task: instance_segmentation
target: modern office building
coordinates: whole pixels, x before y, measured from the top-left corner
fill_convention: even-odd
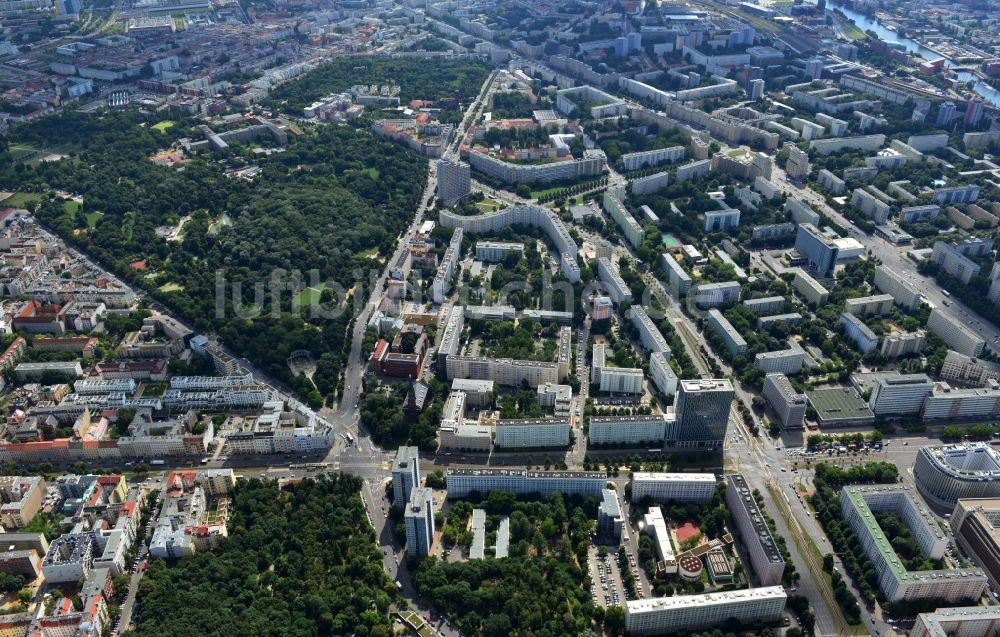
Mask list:
[[[780,585],[761,588],[691,595],[630,600],[626,602],[626,631],[635,637],[681,633],[721,626],[731,620],[743,625],[764,624],[780,620],[788,596]]]
[[[981,569],[950,569],[923,571],[907,571],[904,565],[874,516],[874,512],[892,512],[900,516],[907,525],[923,556],[933,560],[942,558],[949,540],[928,511],[920,507],[911,496],[909,488],[897,485],[845,486],[841,493],[841,514],[850,525],[879,577],[879,586],[888,601],[892,602],[937,599],[953,602],[978,600],[985,588],[987,580]]]
[[[871,396],[868,402],[869,406],[877,417],[891,417],[916,414],[920,412],[923,406],[925,398],[931,394],[934,388],[934,384],[926,374],[901,374],[897,372],[875,373]]]
[[[760,510],[749,485],[744,476],[740,474],[727,474],[726,502],[747,552],[755,576],[760,586],[780,586],[785,567],[785,562],[763,515]]]
[[[1000,498],[1000,454],[987,443],[962,443],[940,446],[925,446],[918,452],[913,469],[914,478],[919,492],[931,506],[941,510],[950,511],[959,499],[976,498]]]
[[[675,410],[677,421],[677,445],[683,447],[720,447],[725,438],[734,391],[731,381],[727,379],[693,379],[680,381],[675,401]]]
[[[660,352],[654,352],[650,357],[649,371],[650,379],[654,384],[665,396],[670,397],[676,393],[678,381],[678,377],[670,365],[665,355]]]
[[[557,418],[523,419],[498,420],[495,430],[495,445],[497,449],[564,448],[569,445],[571,424],[568,417]]]
[[[718,309],[713,308],[708,311],[706,320],[709,328],[722,339],[723,343],[731,356],[734,358],[746,352],[748,345],[746,341],[739,332]]]
[[[975,564],[986,571],[988,578],[994,587],[1000,586],[1000,498],[969,498],[958,500],[949,520],[951,531],[965,555],[969,556]]]
[[[764,397],[780,418],[783,429],[798,430],[802,428],[808,405],[806,395],[795,391],[791,383],[785,375],[780,373],[770,373],[765,376],[763,391]]]
[[[927,322],[927,328],[941,339],[952,349],[967,356],[975,357],[980,355],[985,345],[985,339],[981,337],[963,324],[960,319],[941,308],[933,308]]]
[[[406,551],[410,556],[423,557],[429,555],[433,540],[435,529],[433,506],[433,489],[425,488],[414,488],[404,513],[404,521],[406,536]]]
[[[494,491],[505,491],[520,495],[536,493],[544,497],[554,493],[600,497],[607,483],[607,475],[602,471],[529,471],[522,469],[495,469],[491,468],[459,469],[449,468],[446,474],[448,498],[463,498],[475,491],[485,496]]]
[[[729,281],[727,282],[699,284],[693,291],[696,304],[703,309],[718,307],[724,305],[729,305],[738,301],[741,289],[741,284],[737,281]]]
[[[588,433],[590,445],[594,446],[603,445],[662,446],[665,438],[667,426],[667,417],[662,414],[655,415],[597,416],[590,417]]]
[[[631,502],[637,503],[648,497],[657,502],[666,503],[672,502],[683,503],[709,503],[712,499],[719,483],[714,473],[676,473],[654,472],[632,472]]]
[[[408,502],[412,491],[420,486],[421,478],[419,463],[419,449],[414,446],[403,446],[398,449],[392,468],[393,502],[402,505]]]
[[[837,263],[839,251],[839,246],[834,239],[824,234],[812,224],[800,224],[794,246],[797,252],[808,259],[811,266],[818,275],[825,278],[833,273]]]
[[[968,606],[952,608],[940,608],[932,612],[918,614],[913,627],[909,633],[909,637],[994,637],[1000,625],[1000,610],[995,606]]]
[[[845,334],[850,340],[854,342],[856,347],[864,354],[874,350],[878,345],[878,336],[858,318],[852,314],[843,311],[840,316],[840,323],[845,327]]]
[[[452,206],[471,192],[471,170],[469,164],[461,161],[455,161],[448,159],[440,159],[438,163],[437,171],[438,183],[438,196],[444,206]]]

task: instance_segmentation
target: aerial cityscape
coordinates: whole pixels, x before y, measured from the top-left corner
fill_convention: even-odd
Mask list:
[[[0,541],[0,637],[653,637],[1000,637],[1000,2],[996,0],[564,0],[238,0],[0,0]]]

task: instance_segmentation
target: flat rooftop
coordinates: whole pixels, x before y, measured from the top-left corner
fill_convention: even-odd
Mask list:
[[[865,419],[874,419],[874,415],[868,405],[852,387],[837,387],[812,390],[805,392],[809,402],[816,411],[820,421],[856,420]]]
[[[690,482],[713,483],[717,482],[716,474],[710,473],[680,473],[658,472],[632,472],[633,481],[681,482]]]
[[[684,608],[703,607],[734,603],[734,602],[785,598],[786,594],[782,586],[771,586],[735,591],[716,592],[696,595],[688,595],[630,600],[626,602],[628,614],[662,611]]]

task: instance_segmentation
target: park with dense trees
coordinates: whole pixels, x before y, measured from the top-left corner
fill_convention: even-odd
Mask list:
[[[68,112],[11,129],[11,141],[39,148],[63,148],[64,160],[32,164],[14,160],[10,152],[0,152],[0,177],[9,189],[38,195],[30,206],[38,220],[133,285],[144,289],[203,332],[216,333],[224,343],[317,405],[335,394],[344,355],[346,329],[355,309],[343,291],[352,290],[366,298],[369,268],[382,266],[372,258],[390,254],[400,233],[407,227],[426,183],[427,163],[413,153],[365,131],[342,126],[308,127],[281,152],[259,159],[260,174],[250,181],[226,174],[227,167],[248,166],[249,154],[235,145],[220,153],[200,153],[173,168],[154,164],[149,157],[184,136],[199,137],[191,119],[160,130],[152,126],[155,120],[136,110],[90,114]],[[312,379],[292,375],[286,360],[296,350],[309,350],[317,367]],[[56,191],[83,198],[82,204],[70,206]],[[164,228],[178,228],[173,239],[165,238]]]
[[[320,635],[347,635],[389,637],[394,633],[388,612],[397,590],[383,571],[381,558],[359,494],[361,479],[348,475],[337,475],[299,482],[281,490],[274,481],[253,480],[238,483],[228,524],[229,536],[217,551],[200,553],[170,563],[154,559],[139,586],[141,610],[129,637],[156,637],[164,635],[199,635],[203,637],[229,637],[233,635],[253,635],[257,637],[314,637]]]

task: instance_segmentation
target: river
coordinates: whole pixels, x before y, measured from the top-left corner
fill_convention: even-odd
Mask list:
[[[827,3],[828,8],[837,9],[856,24],[861,30],[869,30],[877,34],[883,42],[901,44],[905,49],[927,61],[939,60],[942,56],[910,39],[898,36],[896,32],[887,29],[876,20],[845,6],[834,3]],[[1000,91],[981,81],[975,74],[965,71],[961,71],[956,73],[959,80],[965,82],[974,81],[973,90],[984,98],[994,106],[1000,107]],[[946,65],[950,66],[950,61],[946,61]]]

